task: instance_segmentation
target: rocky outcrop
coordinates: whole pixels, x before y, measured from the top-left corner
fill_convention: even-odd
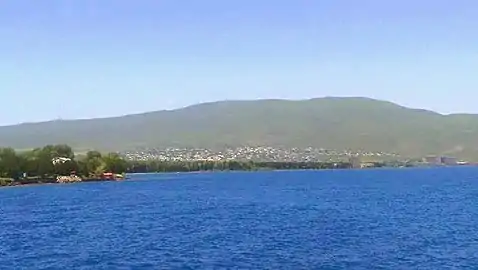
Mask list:
[[[82,180],[79,176],[73,175],[69,175],[71,176],[58,176],[56,180],[57,183],[66,183],[81,182]]]

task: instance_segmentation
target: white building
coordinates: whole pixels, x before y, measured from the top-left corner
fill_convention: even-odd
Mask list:
[[[62,157],[57,157],[52,159],[52,163],[55,165],[64,163],[72,160],[70,158]]]

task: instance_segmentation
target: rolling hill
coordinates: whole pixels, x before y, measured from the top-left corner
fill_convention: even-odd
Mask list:
[[[299,101],[285,100],[229,101],[205,103],[174,110],[161,111],[110,118],[79,120],[69,120],[22,124],[0,127],[0,145],[22,149],[31,148],[47,144],[66,143],[78,149],[125,150],[140,147],[195,147],[214,148],[227,146],[262,145],[292,147],[320,147],[332,149],[342,149],[396,152],[408,156],[419,156],[429,154],[446,154],[469,158],[478,158],[478,115],[443,115],[430,111],[408,108],[389,102],[365,98],[344,98],[326,97]]]

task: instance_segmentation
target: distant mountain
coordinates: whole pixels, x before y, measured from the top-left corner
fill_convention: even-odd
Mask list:
[[[324,148],[397,152],[409,156],[419,156],[429,154],[446,154],[469,158],[478,158],[478,115],[443,115],[430,111],[407,108],[388,102],[364,98],[344,98],[329,97],[299,101],[283,100],[231,101],[206,103],[168,111],[161,111],[111,118],[42,122],[0,127],[0,145],[24,149],[48,144],[65,143],[79,149],[124,150],[140,147],[194,147],[215,148],[227,146],[258,145],[293,147],[320,147]]]

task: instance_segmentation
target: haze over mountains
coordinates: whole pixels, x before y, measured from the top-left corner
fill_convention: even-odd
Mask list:
[[[254,146],[262,145],[282,147],[313,147],[344,150],[388,151],[414,157],[430,154],[444,154],[467,158],[478,158],[478,115],[468,115],[464,114],[444,115],[425,110],[407,108],[388,102],[365,98],[341,98],[329,97],[298,101],[284,100],[227,101],[200,104],[174,110],[154,112],[110,118],[42,122],[0,127],[0,145],[22,149],[32,148],[49,144],[66,143],[78,149],[121,150],[129,150],[141,147],[186,147],[219,148],[249,145]]]

